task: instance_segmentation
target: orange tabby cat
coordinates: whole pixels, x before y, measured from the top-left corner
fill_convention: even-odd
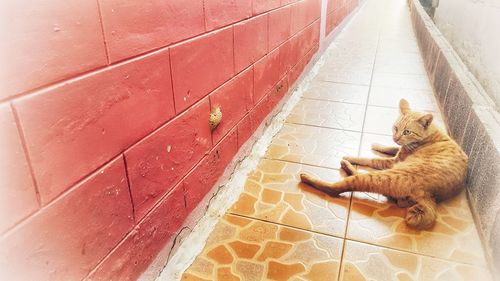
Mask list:
[[[341,166],[349,176],[338,182],[334,183],[325,182],[305,174],[300,174],[302,182],[309,184],[325,192],[335,195],[349,191],[372,192],[382,194],[395,199],[400,207],[409,207],[406,217],[406,222],[409,226],[419,229],[426,229],[432,227],[436,219],[436,203],[455,195],[464,187],[468,158],[457,143],[432,123],[433,118],[432,114],[425,114],[411,111],[408,102],[402,98],[400,102],[400,115],[393,128],[393,140],[402,147],[387,147],[374,144],[371,149],[393,156],[388,158],[375,158],[345,157],[341,162]],[[352,164],[367,166],[379,170],[362,174],[357,173]]]

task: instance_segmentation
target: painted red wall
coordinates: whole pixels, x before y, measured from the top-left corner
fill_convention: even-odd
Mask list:
[[[359,4],[359,0],[327,0],[326,26],[326,35],[330,34],[342,21],[345,17],[351,13]]]
[[[227,165],[264,119],[294,84],[319,47],[321,0],[199,0],[179,1],[151,0],[147,1],[125,0],[50,0],[38,5],[10,0],[1,3],[9,26],[0,43],[4,63],[0,76],[0,225],[0,280],[75,280],[87,277],[96,280],[137,279],[221,175]],[[328,1],[327,32],[332,30],[357,6],[357,0]],[[208,124],[209,111],[216,106],[222,106],[223,122],[212,132]]]

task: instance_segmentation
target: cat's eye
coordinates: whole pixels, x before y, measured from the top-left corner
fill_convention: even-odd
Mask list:
[[[403,133],[403,135],[409,135],[411,132],[408,130],[404,130]]]

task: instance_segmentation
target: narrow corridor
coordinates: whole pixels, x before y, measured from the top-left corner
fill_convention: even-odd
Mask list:
[[[468,204],[465,192],[454,198],[439,205],[437,224],[430,231],[416,231],[408,228],[404,222],[405,210],[397,207],[382,196],[360,193],[335,199],[299,183],[299,172],[305,171],[334,182],[340,177],[339,162],[344,155],[375,156],[370,149],[370,143],[392,144],[391,127],[399,113],[397,107],[400,98],[406,98],[414,110],[433,112],[435,122],[444,127],[423,63],[411,25],[408,9],[405,0],[367,0],[350,22],[325,53],[326,62],[287,119],[281,131],[276,135],[256,170],[250,174],[240,198],[220,221],[210,236],[204,249],[182,276],[182,280],[434,280],[490,280],[481,244]]]

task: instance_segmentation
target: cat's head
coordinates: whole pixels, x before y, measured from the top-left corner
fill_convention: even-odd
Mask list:
[[[400,115],[393,127],[393,139],[398,145],[405,146],[411,146],[419,143],[423,141],[432,133],[429,129],[431,125],[433,119],[433,115],[428,113],[422,113],[411,111],[409,103],[405,99],[401,99],[399,105],[400,111]]]

